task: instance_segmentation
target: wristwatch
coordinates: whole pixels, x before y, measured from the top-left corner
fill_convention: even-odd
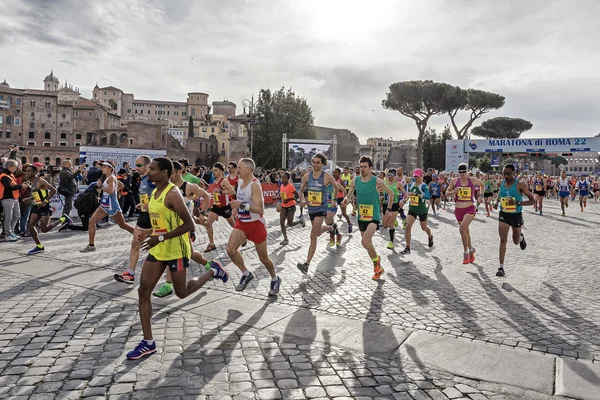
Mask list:
[[[162,241],[163,243],[165,239],[163,235],[159,235],[158,237],[158,241],[162,243]]]
[[[247,202],[243,202],[241,205],[241,208],[245,211],[249,211],[250,207],[250,206]]]
[[[200,214],[204,216],[207,216],[208,214],[208,212],[206,211],[200,211]]]

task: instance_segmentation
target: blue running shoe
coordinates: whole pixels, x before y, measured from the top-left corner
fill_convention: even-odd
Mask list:
[[[44,252],[44,249],[45,250],[43,246],[41,247],[36,246],[36,247],[28,252],[28,255],[31,255],[39,253]]]
[[[131,360],[136,360],[148,355],[155,353],[157,350],[156,343],[150,344],[145,340],[142,340],[136,347],[135,349],[127,353],[127,358]]]
[[[211,261],[211,268],[213,271],[213,278],[215,278],[219,279],[223,281],[223,283],[227,283],[229,279],[229,275],[228,274],[223,268],[222,264],[217,261],[212,260],[214,261]]]
[[[276,296],[279,292],[280,287],[282,279],[278,276],[276,280],[275,281],[271,281],[270,285],[269,296]]]

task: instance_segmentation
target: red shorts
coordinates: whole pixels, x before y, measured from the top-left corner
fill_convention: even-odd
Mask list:
[[[243,222],[238,219],[235,223],[233,229],[238,229],[244,232],[249,240],[256,244],[260,244],[264,242],[267,238],[268,234],[265,226],[263,222],[258,220],[249,222]]]
[[[475,207],[476,206],[472,205],[471,206],[464,208],[455,208],[455,216],[456,218],[459,223],[463,221],[465,215],[468,215],[475,216]]]

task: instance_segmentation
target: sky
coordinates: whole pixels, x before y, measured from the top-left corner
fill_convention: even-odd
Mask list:
[[[375,0],[368,2],[327,0],[279,1],[130,0],[85,2],[73,0],[4,0],[0,20],[0,81],[5,78],[12,87],[42,88],[42,80],[52,69],[60,81],[79,86],[82,95],[89,98],[94,85],[115,86],[142,99],[185,101],[189,91],[208,92],[210,101],[231,100],[242,113],[242,101],[263,88],[291,88],[311,105],[317,126],[351,129],[362,141],[374,136],[410,139],[418,134],[413,120],[381,107],[391,83],[412,80],[430,80],[503,94],[507,105],[482,117],[474,126],[486,119],[499,116],[518,117],[531,121],[534,128],[523,137],[594,136],[600,132],[600,108],[596,100],[600,87],[600,18],[599,0],[558,1],[443,1]],[[447,116],[434,117],[429,125],[439,130],[450,121]]]

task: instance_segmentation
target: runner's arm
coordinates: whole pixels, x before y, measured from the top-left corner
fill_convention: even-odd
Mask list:
[[[255,183],[251,183],[252,186],[251,189],[253,203],[248,211],[262,215],[264,212],[264,199],[261,186]]]
[[[56,195],[57,191],[57,189],[52,185],[42,178],[39,178],[39,181],[43,188],[49,192],[47,200],[47,201],[44,202],[47,203]]]
[[[225,195],[229,195],[231,196],[236,194],[236,192],[234,188],[232,186],[227,179],[223,179],[221,182],[221,186],[222,188],[221,193]]]
[[[300,201],[303,202],[305,201],[304,195],[304,191],[307,185],[308,174],[305,174],[301,179],[301,186],[299,194],[300,196]]]
[[[527,196],[528,200],[523,202],[522,200],[520,203],[521,206],[526,206],[535,204],[535,202],[534,198],[526,184],[522,182],[519,182],[517,187],[520,192],[526,196]]]
[[[170,232],[163,234],[165,240],[181,236],[195,229],[195,226],[190,213],[186,206],[180,190],[175,187],[170,190],[165,197],[165,206],[170,209],[176,212],[183,222],[183,224]]]
[[[187,187],[191,189],[191,193],[193,193],[196,199],[196,197],[198,197],[203,199],[202,208],[204,209],[200,211],[203,213],[206,213],[210,204],[210,195],[206,191],[195,184],[187,185]]]
[[[423,191],[424,192],[420,195],[422,199],[427,200],[429,200],[431,197],[429,189],[427,185],[425,185]],[[424,185],[420,186],[423,187],[423,186]]]
[[[343,201],[344,202],[346,206],[352,200],[351,198],[353,194],[354,190],[355,183],[355,179],[353,179],[350,181],[350,185],[346,195]]]
[[[403,198],[405,199],[409,197],[408,192],[405,190],[404,185],[400,184],[402,183],[397,182],[397,187],[403,194]]]
[[[386,184],[381,178],[377,178],[377,188],[379,191],[383,191],[388,194],[388,198],[393,200],[394,198],[394,193],[391,188],[389,188]]]
[[[453,178],[450,182],[450,183],[446,191],[446,196],[450,196],[450,197],[454,195],[454,192],[456,184],[458,178]]]

